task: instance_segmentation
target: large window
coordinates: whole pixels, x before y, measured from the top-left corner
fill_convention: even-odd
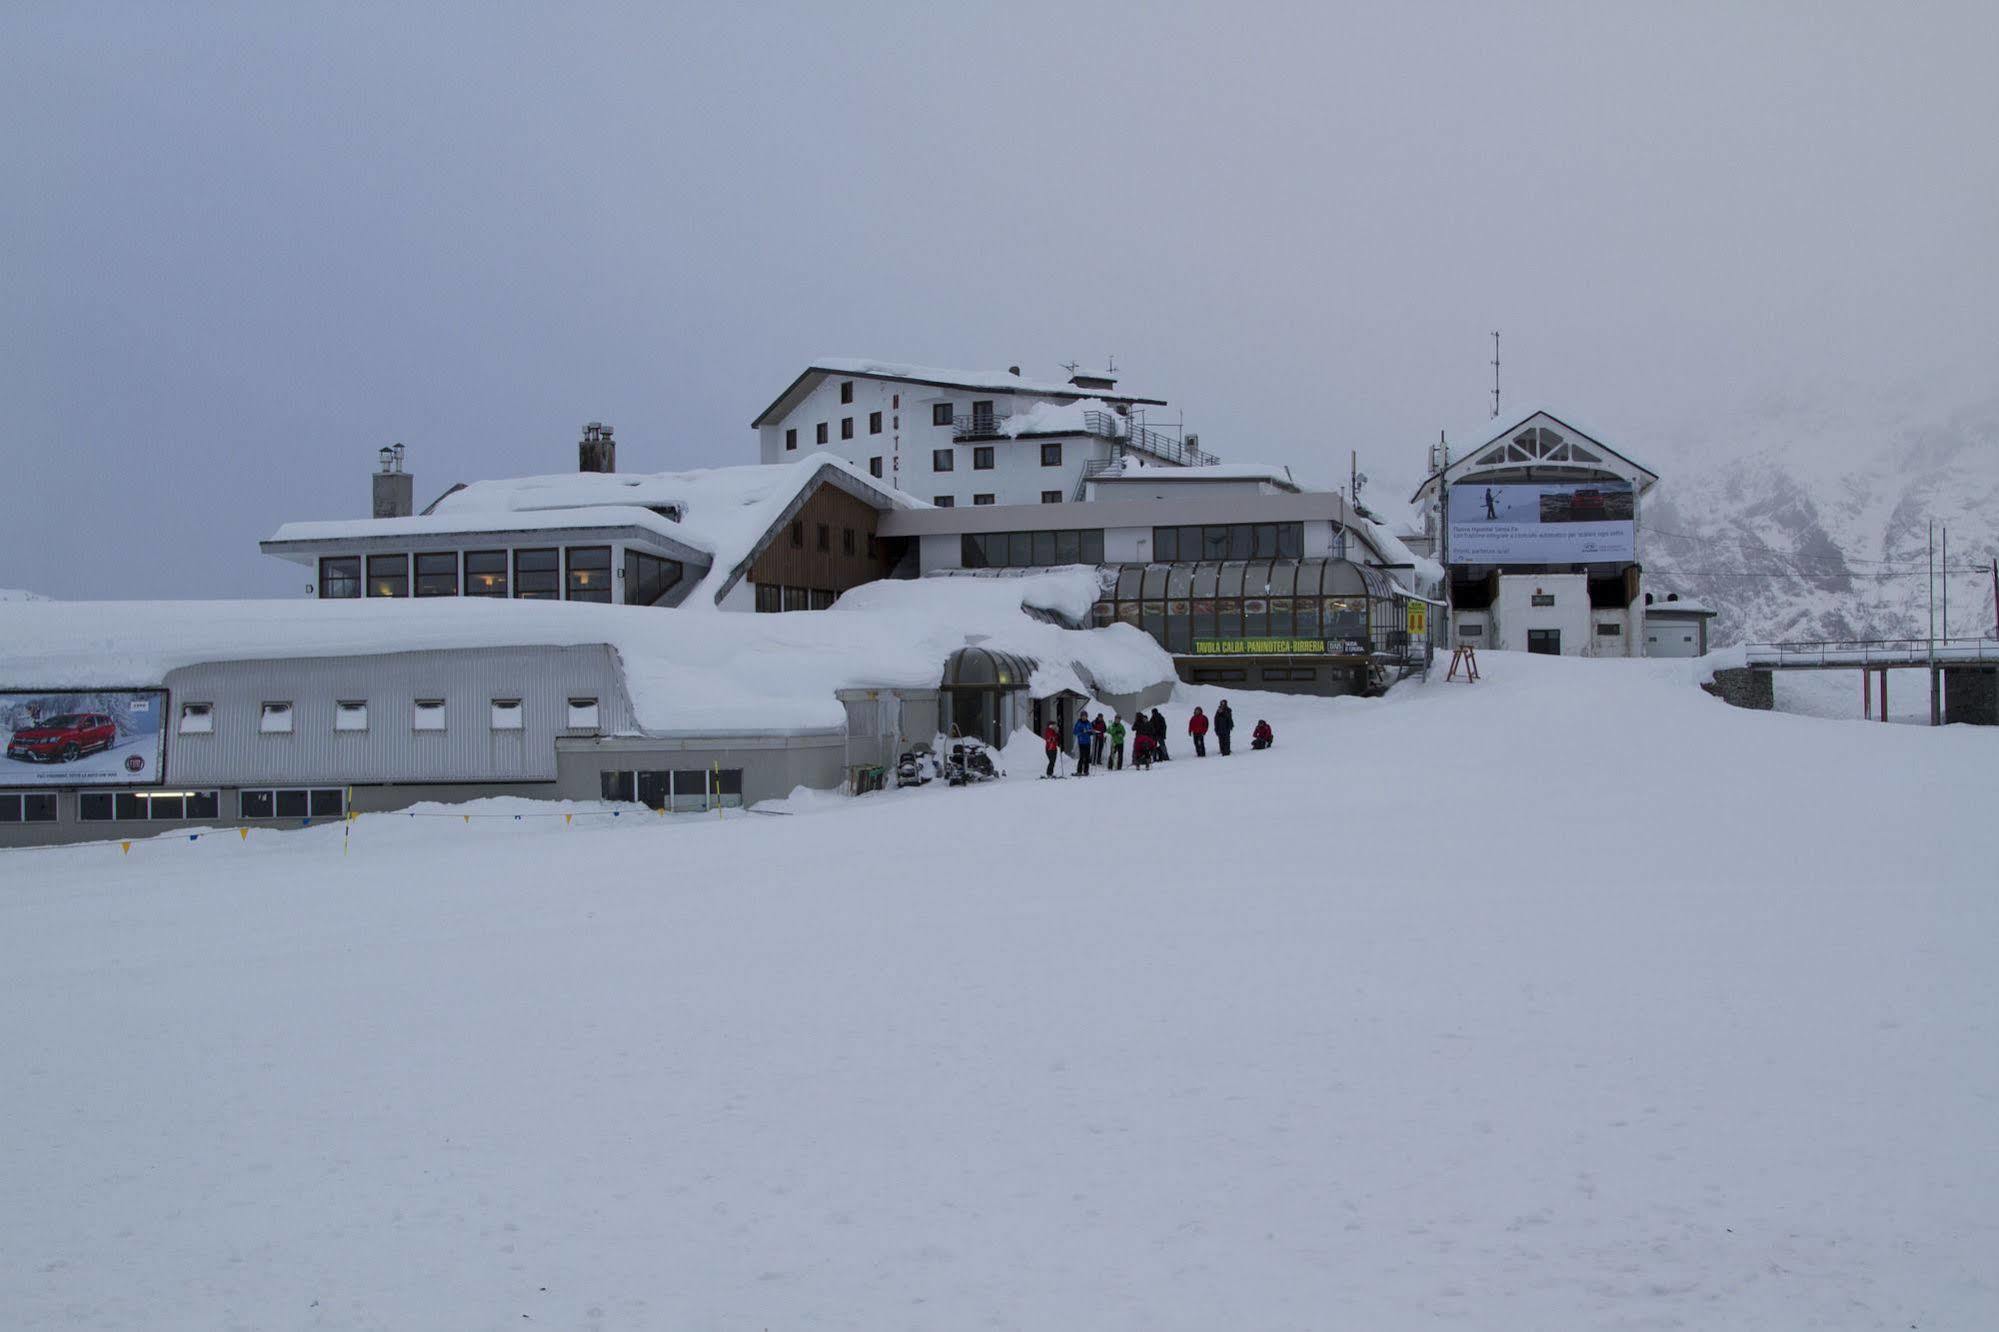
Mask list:
[[[840,387],[839,400],[841,404],[851,404],[854,400],[854,385],[852,381],[843,381]]]
[[[469,551],[464,555],[465,578],[465,596],[509,597],[509,553],[504,550]]]
[[[680,582],[684,574],[682,563],[627,549],[625,560],[625,600],[628,605],[657,606]]]
[[[1119,565],[1115,589],[1093,611],[1097,623],[1126,622],[1153,634],[1169,651],[1198,657],[1323,655],[1352,657],[1397,650],[1406,640],[1402,604],[1393,598],[1391,585],[1380,574],[1341,561],[1316,558],[1302,561],[1192,562]]]
[[[1041,444],[1041,466],[1046,467],[1058,467],[1062,465],[1063,457],[1063,449],[1061,441],[1052,441]]]
[[[559,555],[557,549],[518,549],[514,554],[514,596],[518,599],[558,599],[560,592]]]
[[[420,553],[415,556],[416,582],[415,594],[419,597],[457,596],[459,588],[459,556],[454,552]]]
[[[1104,536],[1102,529],[1063,529],[1041,532],[968,533],[961,536],[961,564],[966,568],[1036,567],[1063,564],[1103,564]]]
[[[372,597],[407,597],[409,593],[409,557],[403,554],[369,555],[367,561],[367,596]]]
[[[709,767],[673,770],[607,771],[600,773],[600,788],[603,799],[608,802],[641,804],[663,812],[702,812],[719,808],[740,808],[743,802],[742,770]]]
[[[323,599],[343,599],[358,598],[361,594],[361,562],[359,556],[323,557],[319,563],[319,596]]]
[[[566,596],[568,600],[604,603],[610,603],[613,599],[610,546],[594,547],[570,547],[565,549],[566,577]]]
[[[54,792],[0,792],[0,824],[20,822],[56,822],[56,797]]]
[[[214,791],[151,791],[111,793],[85,792],[79,799],[79,819],[87,822],[148,820],[153,821],[212,820],[219,817],[219,794]]]
[[[974,446],[973,453],[974,470],[993,470],[995,466],[995,451],[994,446],[988,445]]]
[[[346,811],[344,789],[335,788],[310,788],[242,790],[239,794],[239,816],[244,820],[340,818]]]
[[[948,402],[933,403],[933,426],[948,426],[953,424],[954,417],[953,404]]]
[[[1260,524],[1198,525],[1154,528],[1152,558],[1162,563],[1262,559],[1299,559],[1302,555],[1303,523],[1264,523]]]
[[[933,449],[933,471],[940,473],[953,471],[955,466],[955,452],[949,448]]]

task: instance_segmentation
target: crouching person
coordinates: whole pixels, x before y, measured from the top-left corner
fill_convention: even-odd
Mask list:
[[[1269,724],[1266,720],[1259,719],[1252,734],[1252,747],[1256,750],[1263,750],[1271,748],[1274,743],[1274,734]]]

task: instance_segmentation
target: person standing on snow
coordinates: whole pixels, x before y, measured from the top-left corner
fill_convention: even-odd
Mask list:
[[[1120,771],[1123,767],[1123,748],[1126,730],[1121,717],[1114,716],[1106,732],[1109,742],[1109,769]]]
[[[1154,744],[1154,758],[1162,762],[1171,761],[1167,743],[1168,735],[1168,727],[1159,708],[1153,708],[1150,717],[1150,731]]]
[[[1212,720],[1212,727],[1218,741],[1220,756],[1228,756],[1231,751],[1230,747],[1233,728],[1233,716],[1226,699],[1220,702]]]
[[[1107,728],[1103,715],[1100,711],[1094,717],[1091,724],[1092,738],[1092,765],[1101,768],[1104,763]]]
[[[1088,714],[1079,710],[1072,730],[1076,748],[1077,767],[1075,776],[1084,776],[1089,774],[1094,734]]]
[[[1485,519],[1490,520],[1496,520],[1495,495],[1492,489],[1488,486],[1484,492]]]
[[[1205,757],[1206,753],[1205,743],[1210,723],[1200,707],[1196,705],[1188,723],[1188,733],[1192,738],[1197,757]]]
[[[1134,724],[1133,739],[1133,764],[1136,769],[1149,771],[1153,760],[1155,747],[1148,722],[1142,714]]]
[[[1053,778],[1060,746],[1059,733],[1055,724],[1051,722],[1045,727],[1044,738],[1047,757],[1046,777]]]

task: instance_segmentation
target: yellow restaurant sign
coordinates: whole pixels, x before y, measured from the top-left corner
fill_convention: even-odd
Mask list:
[[[1407,603],[1407,632],[1412,636],[1421,636],[1427,634],[1427,604],[1419,601],[1412,600]]]
[[[1273,639],[1225,639],[1195,640],[1193,644],[1194,656],[1325,654],[1328,650],[1328,643],[1322,639]]]

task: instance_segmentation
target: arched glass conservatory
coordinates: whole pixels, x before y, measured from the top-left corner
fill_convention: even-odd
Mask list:
[[[1403,655],[1408,642],[1407,597],[1382,571],[1344,559],[1313,558],[1114,566],[1115,581],[1094,610],[1097,625],[1121,622],[1143,629],[1171,653],[1181,657],[1306,656],[1363,659],[1379,654]]]
[[[1036,664],[1032,659],[976,645],[958,649],[947,658],[939,688],[948,702],[943,712],[955,735],[974,737],[996,746],[1028,720],[1027,689]]]

